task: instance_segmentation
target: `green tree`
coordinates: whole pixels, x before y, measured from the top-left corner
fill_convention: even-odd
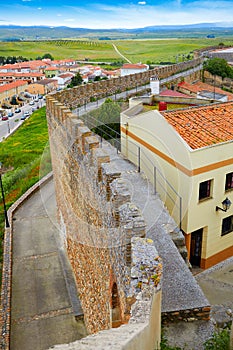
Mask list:
[[[13,105],[18,105],[17,98],[15,94],[14,96],[12,96],[10,103]]]
[[[83,80],[82,77],[79,72],[71,79],[71,83],[67,85],[69,86],[66,87],[71,88],[82,84]]]
[[[209,72],[213,75],[217,75],[222,77],[223,78],[227,78],[225,77],[232,78],[233,78],[233,69],[230,67],[225,59],[215,57],[206,61],[204,64],[204,70],[205,70]]]
[[[54,60],[53,56],[49,53],[47,53],[43,55],[42,58],[43,59],[49,59]]]
[[[107,98],[103,104],[99,108],[94,110],[90,112],[84,117],[84,121],[94,133],[101,135],[104,138],[108,140],[115,139],[119,137],[120,129],[120,120],[121,104],[117,102],[113,102],[112,98]]]

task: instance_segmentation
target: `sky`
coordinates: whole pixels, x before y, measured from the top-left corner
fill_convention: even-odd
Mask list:
[[[101,29],[124,28],[139,28],[147,26],[156,25],[192,24],[199,23],[233,22],[233,9],[232,11],[233,0],[166,0],[121,0],[117,1],[105,0],[101,1],[95,0],[58,0],[54,1],[50,0],[0,0],[0,25],[6,25],[10,24],[27,26],[34,25],[63,26],[81,28]]]

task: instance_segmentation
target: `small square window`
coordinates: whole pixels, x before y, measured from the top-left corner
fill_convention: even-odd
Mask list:
[[[211,186],[212,180],[206,180],[208,181],[201,182],[199,186],[199,200],[206,199],[206,198],[210,198],[211,196]]]
[[[233,216],[229,216],[229,217],[223,219],[222,224],[222,231],[221,236],[225,235],[233,231]]]
[[[233,189],[233,173],[229,173],[227,174],[226,174],[225,189],[225,191],[232,189]]]

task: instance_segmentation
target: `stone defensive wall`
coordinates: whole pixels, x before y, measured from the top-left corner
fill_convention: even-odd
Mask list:
[[[134,74],[129,75],[112,79],[79,86],[56,93],[54,96],[56,100],[72,109],[86,104],[94,99],[98,99],[131,89],[140,86],[148,84],[150,80],[151,76],[157,75],[160,80],[180,72],[185,71],[194,67],[198,66],[202,63],[203,59],[200,57],[193,60],[188,61],[173,65],[170,65],[149,70],[145,72]]]
[[[100,147],[98,136],[93,134],[89,128],[61,103],[56,100],[53,96],[47,96],[47,116],[50,140],[50,146],[58,211],[58,220],[60,224],[60,237],[67,251],[74,273],[84,314],[84,318],[87,329],[90,334],[117,327],[133,322],[142,323],[144,331],[140,330],[141,336],[151,343],[148,347],[143,346],[140,348],[154,349],[155,344],[160,342],[161,300],[161,290],[160,279],[162,272],[161,260],[157,253],[152,240],[145,238],[146,224],[139,209],[131,202],[131,196],[126,184],[121,177],[121,173],[115,170],[111,163],[111,158],[105,149]]]
[[[233,79],[229,78],[222,78],[221,76],[213,75],[207,71],[205,71],[204,74],[204,81],[207,83],[214,84],[214,86],[219,87],[223,89],[223,88],[233,90]],[[232,60],[233,62],[233,57]]]
[[[221,44],[218,45],[208,46],[194,51],[194,59],[198,58],[202,56],[204,56],[209,57],[212,53],[213,51],[224,50],[228,48],[231,48],[232,46]]]

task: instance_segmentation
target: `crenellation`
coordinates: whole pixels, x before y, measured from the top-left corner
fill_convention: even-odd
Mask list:
[[[167,66],[153,69],[145,72],[139,73],[104,81],[95,82],[91,84],[82,85],[75,87],[72,89],[68,89],[62,92],[59,92],[54,95],[54,98],[70,108],[75,108],[90,102],[90,97],[100,98],[112,94],[116,93],[118,91],[126,91],[137,86],[149,83],[150,77],[156,74],[161,79],[165,78],[180,71],[189,69],[198,65],[202,62],[202,58],[197,58],[197,59],[190,61],[179,63],[181,64]]]
[[[109,163],[110,161],[110,157],[109,155],[104,149],[100,148],[95,148],[93,151],[93,165],[97,168],[98,182],[102,181],[103,177],[102,172],[102,163]]]
[[[62,237],[66,239],[65,245],[74,272],[85,321],[88,332],[94,333],[127,323],[145,322],[158,342],[160,335],[161,301],[161,286],[162,264],[152,241],[145,238],[146,230],[146,223],[139,208],[132,201],[131,194],[127,184],[121,176],[121,172],[115,164],[106,150],[100,147],[99,137],[93,133],[87,126],[64,106],[76,108],[90,101],[91,97],[98,98],[105,96],[111,92],[123,91],[149,81],[151,75],[158,74],[158,68],[151,71],[80,86],[55,94],[52,98],[48,98],[47,113],[50,137],[52,162],[53,166],[58,211],[60,219]],[[176,66],[171,68],[165,67],[159,70],[160,79],[162,74],[166,76],[176,72],[181,66]],[[202,310],[198,310],[198,316],[204,315]],[[155,333],[151,324],[157,324]],[[189,63],[185,62],[182,67],[188,67]],[[199,64],[200,60],[196,60],[194,64]],[[156,312],[151,314],[153,307]]]
[[[93,163],[93,150],[99,147],[99,140],[97,136],[91,135],[93,136],[89,136],[85,137],[84,144],[84,152],[86,153],[90,152],[91,164]]]
[[[120,170],[116,170],[114,165],[110,162],[111,163],[104,163],[101,165],[102,169],[102,183],[104,184],[106,191],[106,197],[107,201],[109,201],[111,197],[112,192],[111,191],[110,185],[115,179],[119,178],[121,174],[119,171]]]
[[[64,244],[67,250],[75,275],[86,324],[88,331],[92,333],[128,322],[130,316],[129,312],[131,303],[137,299],[133,297],[129,298],[128,292],[130,288],[131,240],[134,235],[143,237],[145,233],[145,225],[140,212],[131,202],[131,195],[126,184],[121,178],[121,173],[111,161],[110,156],[105,150],[99,147],[99,138],[92,133],[90,129],[71,113],[62,104],[50,99],[47,108],[51,110],[47,113],[50,133],[51,153],[54,172],[59,221],[61,225],[61,236],[67,240]],[[114,281],[117,295],[117,303],[113,302],[111,292],[111,281]],[[117,309],[112,313],[111,305],[117,305]],[[128,202],[128,211],[121,209]],[[95,84],[95,89],[100,85]],[[53,112],[56,114],[53,119]]]

